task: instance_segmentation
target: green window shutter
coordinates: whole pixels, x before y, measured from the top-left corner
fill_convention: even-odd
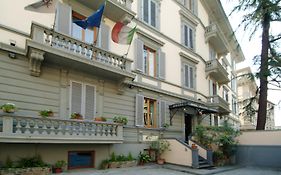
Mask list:
[[[135,109],[136,107],[135,123],[136,126],[143,126],[144,124],[144,110],[143,112],[144,108],[144,96],[142,95],[137,94],[136,97],[136,104]]]
[[[81,83],[73,82],[71,84],[71,109],[70,113],[77,112],[81,114],[82,112],[82,85]]]
[[[93,120],[94,116],[95,116],[96,102],[96,89],[95,87],[90,85],[86,85],[85,88],[85,115],[85,119],[92,120]]]
[[[166,122],[166,101],[160,100],[159,100],[158,104],[159,108],[157,109],[159,109],[158,113],[159,117],[158,115],[158,120],[159,128],[163,127],[163,126]]]
[[[71,35],[72,16],[72,10],[70,6],[66,4],[61,3],[57,3],[56,18],[55,28],[57,32],[63,33],[69,35]]]
[[[144,45],[143,42],[139,39],[135,39],[135,60],[134,65],[135,63],[135,69],[139,71],[144,72],[143,70],[144,68],[144,64],[143,55],[144,47],[143,49]]]
[[[99,36],[101,39],[101,48],[105,50],[109,50],[109,43],[110,37],[109,39],[110,34],[110,30],[109,26],[102,22],[99,31],[100,29],[100,36]]]
[[[165,68],[166,70],[166,54],[160,50],[159,49],[158,56],[158,67],[157,65],[158,69],[158,77],[162,79],[165,79],[166,72]]]

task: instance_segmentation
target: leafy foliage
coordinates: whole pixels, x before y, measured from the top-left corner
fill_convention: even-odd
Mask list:
[[[129,122],[128,121],[127,117],[120,116],[116,116],[113,118],[113,122],[117,123],[121,123],[121,124],[125,125]]]
[[[237,144],[237,142],[235,139],[240,133],[241,132],[235,130],[231,127],[230,127],[228,123],[225,122],[223,126],[200,126],[202,125],[197,126],[193,134],[195,140],[200,144],[206,147],[207,147],[211,144],[218,145],[219,149],[223,154],[225,156],[228,158],[235,153]]]

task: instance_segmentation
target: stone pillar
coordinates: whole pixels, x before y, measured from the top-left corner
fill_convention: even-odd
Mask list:
[[[13,131],[13,118],[9,116],[4,116],[3,119],[3,131],[4,135],[11,135]]]
[[[192,149],[192,168],[199,168],[199,160],[198,149],[196,148],[197,149]]]
[[[207,149],[207,160],[209,164],[209,165],[213,166],[213,151],[211,149]]]

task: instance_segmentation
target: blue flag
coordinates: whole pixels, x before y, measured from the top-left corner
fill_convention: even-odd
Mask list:
[[[80,20],[72,21],[79,26],[84,29],[94,27],[98,27],[99,29],[101,21],[101,20],[103,13],[105,5],[105,3],[103,3],[96,12],[95,12],[90,16],[87,18],[83,20]]]

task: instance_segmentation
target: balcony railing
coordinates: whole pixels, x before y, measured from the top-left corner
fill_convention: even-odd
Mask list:
[[[32,40],[37,42],[51,47],[56,48],[71,54],[82,57],[86,59],[101,63],[112,67],[130,72],[131,66],[132,61],[108,51],[102,49],[86,43],[73,38],[67,35],[56,32],[53,30],[33,23],[32,26]]]
[[[205,38],[206,42],[209,41],[217,52],[221,54],[225,53],[229,52],[228,51],[227,47],[223,38],[223,34],[220,30],[216,24],[211,24],[205,28]]]
[[[214,60],[210,60],[206,62],[206,68],[205,70],[208,75],[210,75],[217,80],[217,82],[221,84],[227,83],[231,80],[228,77],[228,73],[226,69],[221,65],[217,59],[212,59]]]
[[[126,23],[130,22],[134,17],[136,15],[131,9],[131,5],[132,7],[133,0],[107,0],[103,15],[104,15],[108,18],[116,22],[118,21],[122,21]],[[100,4],[104,3],[104,0],[85,1],[86,0],[77,0],[77,2],[86,7],[95,10],[93,11],[97,10]]]
[[[225,100],[219,96],[217,95],[212,96],[208,97],[208,102],[211,107],[215,107],[218,108],[219,113],[225,114],[223,113],[229,113],[230,111],[229,107],[229,103]]]
[[[123,126],[119,124],[112,123],[100,122],[77,120],[69,120],[53,118],[29,117],[18,116],[14,115],[6,115],[2,114],[4,115],[0,115],[0,138],[1,142],[16,142],[49,143],[122,143],[123,139]]]

